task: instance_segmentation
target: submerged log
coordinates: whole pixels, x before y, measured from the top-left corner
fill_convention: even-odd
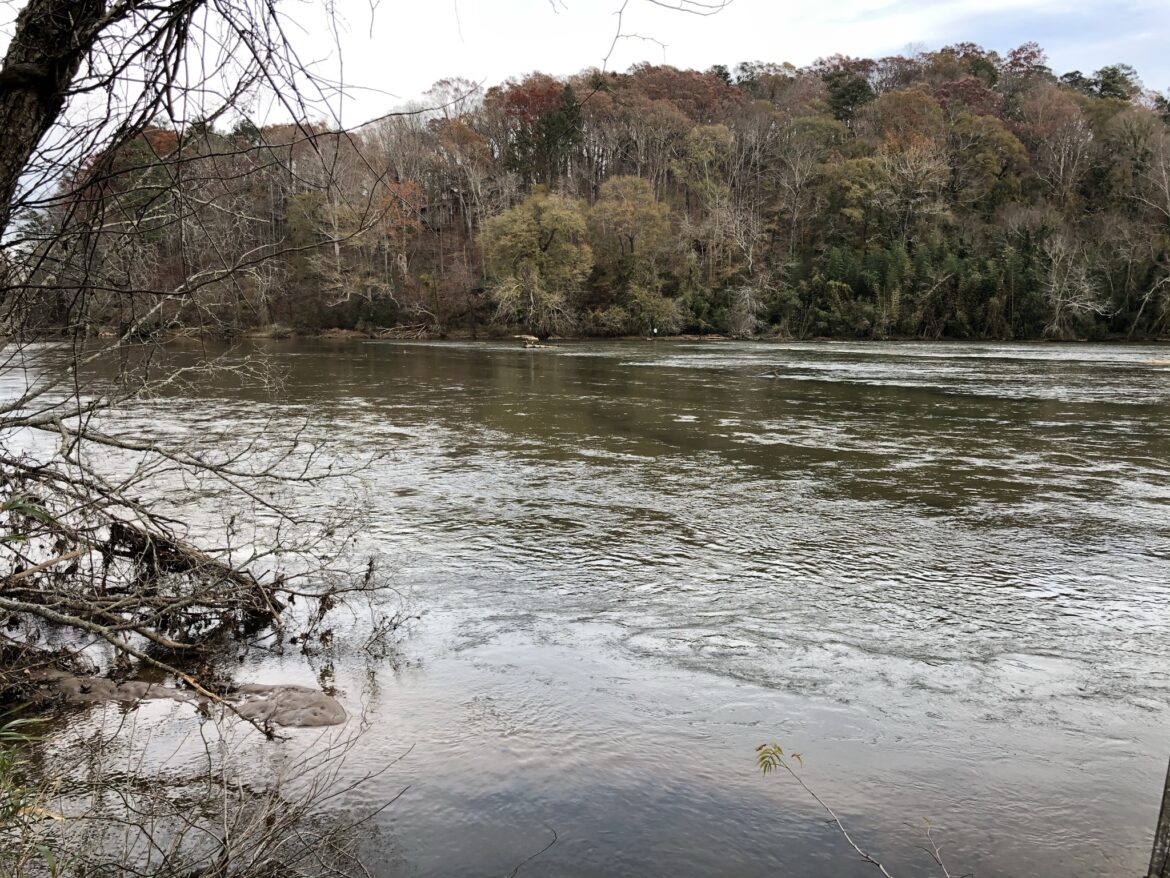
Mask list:
[[[337,699],[319,690],[291,684],[247,684],[225,691],[213,699],[194,691],[154,682],[134,680],[119,683],[107,678],[47,670],[33,675],[33,681],[45,692],[75,704],[111,702],[135,703],[140,701],[166,699],[193,704],[200,712],[206,712],[216,703],[224,705],[240,718],[253,723],[267,723],[290,728],[309,728],[339,725],[345,722],[348,713]]]

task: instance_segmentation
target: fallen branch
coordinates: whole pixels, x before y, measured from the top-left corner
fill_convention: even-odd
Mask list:
[[[75,560],[87,554],[92,550],[88,547],[84,547],[60,555],[55,558],[45,561],[26,569],[10,575],[4,580],[5,584],[13,583],[30,577],[70,560]]]

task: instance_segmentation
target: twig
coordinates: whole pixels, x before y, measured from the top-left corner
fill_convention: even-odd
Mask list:
[[[543,848],[522,861],[509,873],[508,878],[514,878],[523,866],[550,850],[558,842],[558,834],[554,828],[546,824],[546,828],[552,833],[553,837],[551,841]]]
[[[847,842],[863,860],[876,867],[885,878],[893,878],[882,864],[855,842],[844,825],[831,807],[818,796],[789,765],[781,749],[774,745],[762,745],[757,748],[757,761],[765,775],[777,767],[781,767],[798,783],[800,787],[824,809]],[[793,756],[799,759],[799,753]]]

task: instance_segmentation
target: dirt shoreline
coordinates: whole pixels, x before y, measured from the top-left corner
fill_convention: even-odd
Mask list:
[[[168,341],[220,339],[366,341],[370,340],[446,342],[485,341],[511,341],[521,338],[519,330],[499,328],[481,331],[458,329],[441,332],[422,330],[415,327],[379,327],[363,330],[344,328],[310,330],[277,325],[266,328],[252,328],[233,335],[210,333],[199,327],[181,327],[161,328],[143,334],[138,338]],[[1170,344],[1170,336],[1134,339],[1120,335],[1097,338],[1054,339],[1050,338],[926,338],[918,336],[888,336],[877,338],[846,336],[813,336],[804,338],[780,334],[767,334],[745,337],[714,333],[702,334],[685,333],[673,335],[570,335],[545,337],[541,342],[600,342],[623,341],[702,342],[753,342],[765,344],[801,342],[822,343],[918,343],[943,345],[972,343],[1077,345],[1094,344],[1133,346]],[[120,337],[114,329],[104,328],[91,334],[95,338],[115,340]],[[60,338],[70,337],[62,331]]]
[[[937,338],[932,339],[913,336],[892,336],[881,338],[861,338],[834,336],[817,336],[805,338],[783,335],[761,335],[749,337],[738,337],[715,333],[707,334],[684,333],[675,335],[642,336],[638,335],[606,336],[574,335],[546,337],[540,341],[547,343],[571,343],[625,341],[700,342],[753,342],[765,344],[802,342],[823,343],[853,343],[864,342],[917,343],[945,345],[978,343],[1075,345],[1098,344],[1133,346],[1170,344],[1170,337],[1130,339],[1121,336],[1099,339],[1078,338],[1074,339],[1011,339],[983,338],[979,339]],[[337,328],[312,331],[277,327],[270,329],[258,329],[242,332],[241,337],[251,339],[292,340],[365,340],[451,342],[482,341],[513,341],[518,338],[513,331],[474,333],[468,330],[399,334],[392,329],[359,330]],[[175,337],[181,337],[185,333],[179,332]]]

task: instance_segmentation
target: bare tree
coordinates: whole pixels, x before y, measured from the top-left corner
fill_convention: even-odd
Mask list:
[[[1045,335],[1056,338],[1067,338],[1073,333],[1075,318],[1090,314],[1106,314],[1109,310],[1088,270],[1083,246],[1074,241],[1065,232],[1055,232],[1044,242],[1044,253],[1048,261],[1048,270],[1043,282],[1045,296],[1051,309],[1051,317],[1045,329]]]
[[[263,360],[233,351],[184,361],[160,343],[169,324],[231,332],[244,308],[271,322],[271,294],[291,253],[315,254],[360,240],[385,210],[379,185],[388,169],[364,165],[365,199],[347,192],[345,212],[336,209],[336,194],[366,157],[355,134],[307,119],[327,113],[336,85],[306,71],[285,33],[286,22],[273,4],[243,0],[187,0],[157,4],[131,0],[29,0],[12,25],[0,80],[0,116],[6,127],[0,162],[0,327],[8,342],[0,353],[0,496],[4,496],[0,610],[24,622],[0,636],[5,686],[26,684],[33,666],[63,659],[36,646],[39,626],[63,627],[76,635],[74,658],[97,638],[128,664],[152,663],[209,692],[191,672],[202,644],[230,631],[278,624],[289,600],[315,598],[327,608],[345,591],[377,588],[379,577],[361,567],[321,588],[302,559],[326,557],[353,518],[349,509],[323,510],[300,501],[305,489],[358,468],[327,461],[323,435],[306,424],[269,433],[166,436],[122,412],[124,404],[146,405],[213,375],[253,386],[275,387],[280,378]],[[325,236],[302,241],[277,214],[297,198],[319,198],[332,225]],[[258,92],[280,102],[291,124],[264,131],[247,127],[244,109]],[[217,528],[202,511],[193,519],[163,499],[177,488],[193,501],[214,491],[221,517]],[[215,122],[237,122],[232,134],[216,133]]]

